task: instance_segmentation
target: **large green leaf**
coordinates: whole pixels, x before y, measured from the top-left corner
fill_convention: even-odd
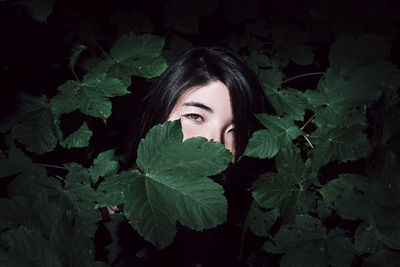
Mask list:
[[[371,152],[371,146],[366,136],[363,132],[363,127],[357,126],[346,128],[335,128],[325,132],[321,131],[317,131],[310,136],[311,143],[317,143],[312,150],[312,168],[316,171],[334,158],[344,162],[351,160],[356,160],[360,158],[366,158]]]
[[[82,82],[72,81],[68,81],[58,88],[60,92],[51,99],[51,106],[56,115],[59,116],[64,113],[68,113],[78,109],[83,113],[90,116],[101,118],[104,120],[108,118],[111,114],[111,102],[107,99],[110,97],[124,95],[128,93],[127,89],[128,85],[124,81],[117,78],[109,77],[100,67],[85,75],[85,76]]]
[[[251,137],[244,153],[244,156],[247,156],[261,158],[273,157],[280,149],[285,148],[292,146],[292,140],[298,136],[302,134],[302,133],[294,123],[293,119],[287,116],[283,117],[279,117],[265,114],[256,115],[258,119],[268,130],[261,130],[254,133],[252,137]]]
[[[98,200],[100,206],[124,203],[124,212],[132,225],[145,239],[150,241],[158,248],[164,247],[171,243],[176,231],[175,225],[177,220],[182,224],[196,230],[201,230],[214,227],[226,220],[227,205],[226,200],[223,196],[223,188],[207,177],[219,173],[225,169],[233,156],[221,144],[215,143],[199,137],[186,140],[182,142],[183,137],[179,122],[175,121],[153,127],[139,145],[137,165],[140,170],[128,171],[107,178],[98,188],[99,195]]]
[[[368,241],[370,243],[379,241],[391,248],[396,249],[400,249],[400,229],[398,222],[400,219],[400,202],[398,199],[397,185],[398,181],[388,184],[383,180],[376,182],[375,179],[368,179],[364,176],[347,174],[341,175],[336,179],[331,181],[320,190],[321,195],[330,202],[330,204],[342,218],[355,220],[362,219],[367,223],[372,231],[368,234],[363,230],[362,238],[368,238],[368,240],[357,244],[360,250],[363,243]],[[360,239],[360,232],[357,238]]]
[[[52,111],[47,103],[47,99],[44,97],[35,97],[24,94],[21,94],[20,99],[20,112],[21,116],[18,117],[19,120],[14,122],[11,129],[11,135],[26,146],[27,150],[40,154],[51,151],[56,145],[58,141],[58,137],[56,131],[55,119]]]
[[[319,220],[309,215],[297,215],[294,224],[284,225],[278,233],[273,237],[272,241],[267,241],[264,246],[264,250],[271,253],[285,253],[281,259],[280,266],[313,266],[317,267],[332,266],[349,266],[354,256],[354,249],[352,244],[350,238],[346,237],[344,231],[340,229],[334,229],[329,231]]]
[[[304,116],[307,105],[307,101],[302,92],[298,90],[289,88],[290,89],[281,89],[279,90],[272,87],[271,86],[270,90],[266,90],[266,92],[268,99],[274,108],[278,115],[287,115],[291,118],[295,120],[302,121]]]
[[[164,39],[158,36],[147,34],[137,36],[133,34],[124,34],[116,41],[110,52],[113,59],[107,73],[112,77],[118,78],[122,80],[130,80],[130,75],[135,75],[147,78],[151,78],[160,75],[165,70],[167,66],[164,58],[160,56],[164,43]]]
[[[340,175],[338,179],[335,179],[331,181],[319,190],[324,199],[328,200],[333,208],[337,211],[340,216],[345,219],[349,219],[353,220],[366,218],[368,214],[370,207],[366,198],[363,192],[364,192],[368,185],[368,181],[366,177],[359,175],[347,174],[343,175]]]
[[[278,140],[274,134],[269,130],[260,130],[253,133],[253,134],[248,143],[245,150],[244,155],[245,156],[253,157],[258,158],[271,158],[275,156],[278,152],[280,148]]]
[[[295,150],[290,150],[286,151],[281,151],[278,155],[276,161],[278,173],[274,173],[270,172],[263,175],[253,184],[253,197],[259,205],[267,209],[280,208],[280,213],[284,220],[289,222],[293,220],[296,214],[304,214],[314,209],[315,203],[315,195],[307,189],[311,184],[311,182],[316,180],[315,175],[311,174],[309,169],[306,168],[300,157],[299,152]]]

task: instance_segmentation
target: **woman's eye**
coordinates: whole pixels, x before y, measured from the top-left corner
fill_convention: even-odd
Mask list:
[[[196,114],[188,114],[184,116],[186,116],[186,117],[192,120],[197,121],[202,121],[203,119],[200,115]]]

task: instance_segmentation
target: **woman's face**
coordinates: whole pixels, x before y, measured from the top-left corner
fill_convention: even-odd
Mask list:
[[[184,138],[183,140],[193,137],[200,136],[207,138],[209,140],[213,140],[222,144],[235,156],[235,140],[232,109],[229,91],[224,83],[217,81],[204,86],[190,89],[180,97],[169,115],[167,120],[175,120],[180,119]]]

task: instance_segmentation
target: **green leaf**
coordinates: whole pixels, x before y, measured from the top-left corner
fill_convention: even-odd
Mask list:
[[[60,198],[65,197],[67,201],[65,204],[65,208],[69,207],[73,208],[75,213],[73,219],[79,222],[79,228],[82,233],[80,234],[92,239],[97,228],[97,223],[101,220],[101,216],[99,211],[95,209],[95,203],[97,196],[96,192],[90,185],[78,184],[74,184],[69,188],[64,190],[59,196]]]
[[[369,104],[378,99],[382,90],[395,91],[400,85],[400,72],[394,65],[384,60],[387,58],[390,52],[390,47],[387,41],[381,36],[371,35],[365,35],[355,38],[349,35],[342,35],[336,42],[332,44],[329,57],[331,69],[328,70],[325,80],[318,86],[325,90],[330,90],[337,95],[341,96],[349,103],[354,105]]]
[[[367,223],[364,223],[360,224],[355,233],[355,243],[354,245],[355,249],[359,255],[366,254],[366,253],[373,254],[377,253],[382,247],[383,249],[383,243],[378,240],[376,231],[374,227],[374,226],[366,224]]]
[[[28,10],[30,14],[33,19],[39,22],[46,22],[48,17],[53,11],[54,0],[25,0],[27,1],[23,1],[19,4],[21,4]]]
[[[99,205],[103,206],[124,203],[124,212],[132,225],[145,239],[151,242],[158,248],[164,247],[171,243],[176,231],[176,221],[192,229],[201,230],[214,227],[226,220],[227,205],[226,200],[223,196],[223,188],[206,176],[214,175],[224,170],[233,156],[220,144],[208,141],[204,138],[191,138],[182,142],[183,135],[178,120],[153,127],[139,145],[137,165],[141,172],[136,170],[124,172],[107,178],[104,182],[99,185],[98,191],[99,195],[98,199]]]
[[[323,188],[320,189],[320,192],[324,199],[328,200],[332,206],[342,218],[347,219],[353,220],[366,218],[369,212],[370,206],[363,192],[365,191],[368,185],[367,182],[368,182],[366,177],[360,175],[350,174],[344,174],[326,184]]]
[[[249,216],[248,221],[249,219],[249,226],[251,230],[255,235],[260,236],[268,236],[269,232],[270,229],[280,215],[279,209],[266,210],[255,204],[255,205],[252,206],[248,216]]]
[[[55,178],[49,177],[46,175],[41,175],[29,173],[22,173],[12,180],[8,187],[8,194],[11,196],[19,196],[32,201],[36,200],[38,195],[42,194],[48,196],[53,196],[63,192],[63,189],[60,181]]]
[[[66,138],[60,142],[61,143],[59,144],[65,148],[78,148],[85,147],[89,145],[89,141],[93,133],[92,132],[88,127],[85,121],[80,128],[74,132],[72,133]]]
[[[276,158],[276,167],[278,171],[279,175],[286,177],[292,177],[301,184],[308,183],[312,183],[315,185],[319,185],[319,182],[317,178],[317,174],[313,172],[309,166],[304,163],[301,157],[299,148],[294,147],[290,147],[282,150],[280,152]]]
[[[272,87],[268,90],[266,92],[269,101],[274,108],[278,115],[282,116],[286,115],[295,120],[302,121],[304,117],[306,106],[307,108],[307,101],[302,92],[298,90],[289,88],[290,89],[277,89]]]
[[[148,58],[141,58],[135,61],[131,64],[130,65],[130,74],[134,76],[138,76],[143,77],[148,79],[156,77],[162,74],[167,67],[167,64],[165,58],[161,56],[157,56],[159,57],[152,58],[146,57]]]
[[[164,39],[158,36],[153,35],[149,34],[145,34],[137,36],[133,34],[125,34],[120,37],[115,43],[111,51],[111,56],[115,58],[115,60],[122,62],[126,61],[130,61],[134,59],[146,57],[155,57],[159,56],[164,45]]]
[[[0,219],[0,226],[2,230],[8,227],[16,226],[27,223],[27,222],[31,221],[35,218],[36,214],[31,208],[31,202],[23,198],[19,197],[16,197],[12,199],[0,199],[0,211],[2,215]]]
[[[184,52],[192,48],[193,48],[193,44],[187,40],[180,37],[176,35],[172,36],[172,37],[168,47],[170,48],[168,49],[164,49],[162,52],[163,56],[166,58],[167,62],[171,62],[173,60],[178,56]]]
[[[125,34],[118,39],[111,50],[111,56],[115,59],[108,71],[109,75],[125,80],[128,75],[135,75],[147,78],[158,76],[165,70],[166,66],[165,60],[160,56],[164,43],[164,39],[158,36],[147,34],[137,36],[132,34]],[[115,76],[117,73],[122,75]]]
[[[333,229],[328,232],[326,227],[322,225],[319,220],[308,215],[297,215],[294,224],[282,226],[281,230],[275,235],[272,241],[267,241],[264,246],[264,250],[271,253],[285,253],[281,259],[280,266],[284,267],[289,266],[334,266],[349,266],[354,257],[353,246],[350,239],[345,236],[345,232],[340,229]]]
[[[71,50],[72,53],[69,59],[69,65],[68,63],[69,68],[73,71],[76,63],[80,55],[87,47],[84,45],[80,44],[76,44]]]
[[[90,168],[90,171],[97,174],[98,176],[105,177],[113,174],[117,171],[118,167],[118,163],[114,158],[114,154],[115,150],[113,149],[114,150],[109,150],[101,152],[93,162],[93,164]]]
[[[399,262],[400,262],[400,254],[398,251],[394,251],[385,249],[380,250],[380,251],[373,255],[371,255],[364,259],[364,263],[363,266],[368,267],[377,267],[382,266],[393,267],[397,267]]]
[[[120,226],[123,221],[124,221],[124,217],[120,214],[110,214],[110,220],[105,223],[104,224],[108,231],[111,237],[111,242],[106,248],[109,252],[107,255],[109,263],[113,263],[117,259],[120,252],[121,248],[120,242],[118,234],[120,230]]]
[[[131,93],[127,90],[128,84],[121,80],[117,78],[108,76],[100,63],[99,65],[90,72],[83,77],[82,86],[89,90],[93,93],[97,92],[102,94],[103,96],[108,97],[122,96]],[[106,61],[105,65],[109,64]]]
[[[278,173],[274,173],[270,172],[263,175],[253,184],[253,197],[260,206],[269,209],[279,208],[281,215],[285,221],[293,221],[295,214],[303,214],[313,210],[315,205],[315,195],[310,191],[308,189],[312,181],[316,181],[316,177],[305,166],[301,159],[298,151],[294,150],[289,150],[287,151],[281,151],[276,158]]]
[[[53,114],[49,108],[43,108],[43,109],[36,111],[26,115],[21,121],[12,128],[11,134],[19,141],[24,144],[27,149],[31,152],[34,152],[38,154],[43,154],[50,151],[54,149],[58,141],[55,129],[55,123],[54,119]]]
[[[386,59],[389,55],[390,51],[390,46],[384,37],[370,34],[361,36],[357,38],[353,37],[354,36],[343,34],[331,45],[331,49],[329,55],[329,62],[332,67],[339,68],[346,74],[351,72],[362,66],[368,65],[378,61]]]
[[[321,79],[318,85],[318,90],[326,93],[328,99],[333,98],[334,102],[339,102],[346,107],[356,107],[371,104],[379,98],[381,94],[379,85],[375,80],[380,80],[380,77],[374,77],[360,75],[357,73],[350,74],[345,76],[341,74],[339,70],[330,68]]]
[[[85,86],[81,83],[73,81],[69,81],[59,87],[58,90],[61,92],[59,93],[51,99],[51,106],[53,110],[58,117],[62,114],[71,112],[78,108],[79,108],[81,112],[87,115],[100,118],[104,120],[108,118],[111,114],[111,102],[105,97],[103,93],[95,87],[91,87]]]
[[[259,205],[267,209],[279,208],[282,217],[288,222],[292,221],[296,214],[302,214],[312,210],[315,204],[315,196],[302,185],[291,179],[285,179],[285,177],[272,173],[267,173],[262,176],[254,183],[252,195]]]
[[[259,121],[268,129],[266,130],[260,130],[255,132],[250,139],[243,156],[247,156],[261,158],[271,157],[275,156],[278,151],[282,148],[287,148],[292,146],[292,140],[298,136],[302,134],[298,128],[294,123],[293,119],[289,118],[288,116],[284,117],[280,117],[264,114],[255,115]]]
[[[10,176],[14,174],[20,174],[20,176],[28,176],[33,174],[39,176],[46,175],[46,170],[44,167],[37,164],[33,164],[31,159],[24,154],[21,150],[15,148],[11,148],[8,152],[8,157],[2,153],[0,155],[0,178]]]
[[[268,56],[258,52],[252,51],[251,52],[250,57],[246,60],[249,65],[256,71],[256,73],[258,72],[258,68],[269,67],[273,66],[272,65],[270,58]]]
[[[58,137],[56,133],[56,128],[54,115],[46,102],[48,100],[44,97],[35,97],[23,94],[20,97],[21,104],[19,105],[23,115],[19,118],[21,119],[13,125],[11,131],[11,135],[24,145],[30,152],[34,152],[40,154],[51,151],[56,145],[58,141]]]
[[[312,165],[314,172],[334,158],[340,161],[345,162],[349,160],[355,160],[367,157],[371,152],[371,146],[366,136],[363,132],[363,127],[358,126],[354,126],[349,128],[335,128],[325,132],[317,132],[309,137],[312,143],[317,143],[312,150]]]
[[[82,167],[81,165],[74,162],[70,162],[72,163],[68,163],[64,164],[64,166],[69,172],[66,176],[66,177],[65,181],[66,185],[70,186],[76,183],[90,184],[92,179],[91,174],[88,169]]]
[[[98,194],[97,198],[98,204],[96,204],[96,208],[110,206],[116,206],[124,202],[125,193],[129,185],[130,181],[130,177],[125,174],[114,174],[114,175],[107,177],[104,181],[100,183],[97,189],[97,194]]]
[[[271,158],[275,156],[278,152],[280,148],[278,140],[271,130],[259,130],[254,133],[250,139],[246,147],[245,151],[243,155],[245,156],[264,159],[265,158]]]
[[[272,94],[268,91],[272,89],[276,91],[277,89],[281,87],[282,80],[283,76],[283,73],[278,69],[272,68],[274,69],[263,70],[259,70],[259,79],[267,95]]]
[[[37,263],[37,266],[63,266],[60,256],[57,252],[41,235],[38,231],[24,227],[20,227],[18,228],[9,230],[2,236],[8,243],[12,250],[16,252],[21,257],[25,257]]]

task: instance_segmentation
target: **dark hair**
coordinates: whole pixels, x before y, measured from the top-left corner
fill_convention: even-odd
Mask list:
[[[136,149],[141,138],[143,138],[150,128],[157,124],[165,121],[180,97],[187,90],[197,86],[203,86],[214,81],[219,81],[225,84],[229,90],[232,106],[235,129],[235,143],[236,157],[240,156],[243,152],[251,135],[259,126],[259,125],[253,114],[265,112],[268,105],[265,95],[255,73],[246,65],[242,59],[228,49],[216,47],[212,48],[199,47],[189,50],[178,57],[169,66],[160,77],[154,81],[150,90],[144,100],[143,112],[140,121],[140,126],[134,128],[131,134],[132,149]]]

